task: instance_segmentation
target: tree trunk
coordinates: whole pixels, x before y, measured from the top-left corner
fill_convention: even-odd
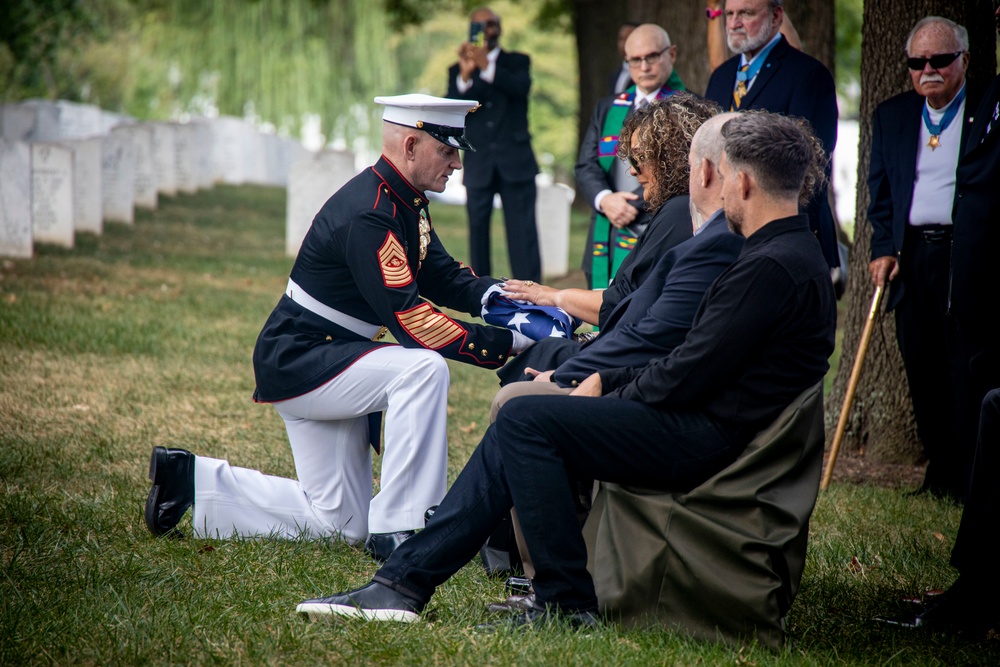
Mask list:
[[[871,143],[871,120],[875,107],[887,98],[912,88],[903,57],[906,37],[916,20],[928,15],[944,16],[969,27],[971,59],[969,74],[970,86],[986,84],[996,70],[995,39],[992,2],[988,0],[865,0],[863,17],[861,74],[860,139],[855,239],[849,262],[848,287],[840,325],[843,332],[840,363],[832,390],[826,399],[827,433],[833,435],[874,291],[868,273],[871,232],[866,213],[870,198],[867,188]],[[841,447],[865,452],[875,460],[914,463],[922,459],[922,450],[916,432],[908,388],[896,340],[893,315],[882,311],[876,324]]]

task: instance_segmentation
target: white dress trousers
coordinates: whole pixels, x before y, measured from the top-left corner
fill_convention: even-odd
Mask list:
[[[422,528],[426,509],[441,502],[446,490],[447,452],[446,415],[450,378],[447,363],[439,353],[430,350],[388,346],[371,350],[338,376],[302,396],[273,403],[285,422],[298,480],[265,475],[259,471],[231,466],[227,461],[198,456],[195,462],[194,532],[196,537],[267,536],[289,538],[335,536],[352,543],[363,541],[370,533],[387,533]],[[367,414],[385,410],[380,492],[372,499],[372,473]]]

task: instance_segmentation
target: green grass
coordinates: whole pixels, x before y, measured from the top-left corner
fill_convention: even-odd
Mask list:
[[[585,637],[557,628],[522,634],[479,635],[471,628],[486,619],[485,604],[504,595],[501,583],[487,578],[474,562],[438,591],[424,620],[412,626],[305,623],[292,613],[297,601],[364,583],[376,567],[359,549],[335,542],[155,540],[146,533],[141,517],[151,445],[179,446],[281,476],[295,475],[281,420],[271,407],[253,404],[250,353],[260,327],[283,288],[292,260],[283,256],[284,192],[275,189],[219,187],[208,193],[164,199],[156,213],[139,212],[135,226],[110,225],[101,237],[82,235],[73,251],[41,246],[33,259],[0,262],[0,665],[85,664],[171,664],[664,665],[998,664],[998,641],[980,644],[877,627],[868,620],[902,594],[948,586],[955,575],[947,563],[960,512],[948,504],[884,489],[835,485],[821,497],[814,518],[806,573],[789,619],[792,642],[781,652],[699,643],[667,631],[625,631],[609,625]],[[449,412],[450,475],[453,480],[483,432],[496,380],[494,374],[454,363]],[[434,223],[457,258],[465,257],[464,210],[435,205]],[[586,219],[574,218],[573,265],[578,255]],[[506,269],[498,219],[497,273]]]

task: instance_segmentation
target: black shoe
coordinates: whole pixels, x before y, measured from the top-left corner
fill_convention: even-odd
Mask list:
[[[296,606],[296,612],[310,620],[319,620],[334,617],[359,618],[370,621],[383,621],[412,622],[417,620],[424,607],[424,603],[408,597],[387,586],[374,581],[361,588],[327,597],[306,600]]]
[[[953,586],[943,593],[929,598],[913,612],[895,617],[878,617],[876,621],[905,628],[953,634],[983,634],[992,629],[1000,628],[1000,599],[974,587],[966,585],[960,577]]]
[[[532,592],[532,583],[531,579],[525,577],[511,576],[506,579],[505,586],[509,594],[526,595]]]
[[[429,521],[436,511],[439,505],[435,505],[430,507],[425,511],[424,516],[425,527]]]
[[[476,626],[477,631],[490,633],[505,630],[533,629],[553,625],[557,625],[579,631],[597,628],[600,624],[600,620],[596,613],[591,611],[578,611],[574,612],[560,611],[554,608],[542,605],[531,595],[531,608],[518,614],[499,621],[483,624]]]
[[[181,449],[169,449],[157,446],[153,448],[149,468],[149,477],[153,484],[145,504],[144,519],[147,527],[154,536],[170,535],[177,537],[184,537],[176,527],[187,510],[194,503],[194,471],[195,457],[191,452]]]
[[[533,592],[526,595],[520,595],[516,594],[508,596],[502,603],[489,603],[486,610],[490,613],[497,613],[520,612],[531,610],[535,607],[535,596]]]
[[[382,563],[388,560],[394,551],[407,539],[416,534],[414,530],[391,533],[374,533],[370,534],[365,543],[365,549],[376,562]]]

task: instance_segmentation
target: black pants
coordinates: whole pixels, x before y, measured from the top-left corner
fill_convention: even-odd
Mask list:
[[[542,280],[541,263],[535,214],[536,188],[534,179],[512,181],[508,180],[495,170],[490,184],[486,187],[467,187],[467,209],[469,224],[470,263],[474,272],[481,276],[491,275],[490,229],[494,195],[499,194],[502,202],[510,264],[513,278],[538,281]]]
[[[950,231],[942,230],[937,238],[925,238],[921,232],[911,228],[905,238],[901,271],[904,293],[895,311],[897,339],[903,359],[919,435],[929,460],[924,483],[925,489],[963,499],[967,491],[976,439],[978,404],[973,394],[967,355],[956,322],[948,313],[948,290],[950,270]]]
[[[565,611],[594,610],[598,606],[593,581],[586,569],[587,552],[576,516],[572,476],[681,492],[690,490],[735,460],[750,438],[735,438],[710,418],[700,414],[659,411],[641,403],[613,398],[589,398],[566,396],[532,396],[513,399],[506,404],[424,530],[402,544],[374,578],[416,599],[428,601],[436,588],[476,555],[500,519],[514,506],[517,510],[527,547],[535,567],[534,590],[540,602],[555,605]]]
[[[986,595],[995,596],[1000,594],[1000,570],[997,566],[997,547],[1000,530],[1000,389],[994,389],[986,395],[981,407],[980,424],[971,486],[965,505],[950,564],[958,569],[962,578]]]

